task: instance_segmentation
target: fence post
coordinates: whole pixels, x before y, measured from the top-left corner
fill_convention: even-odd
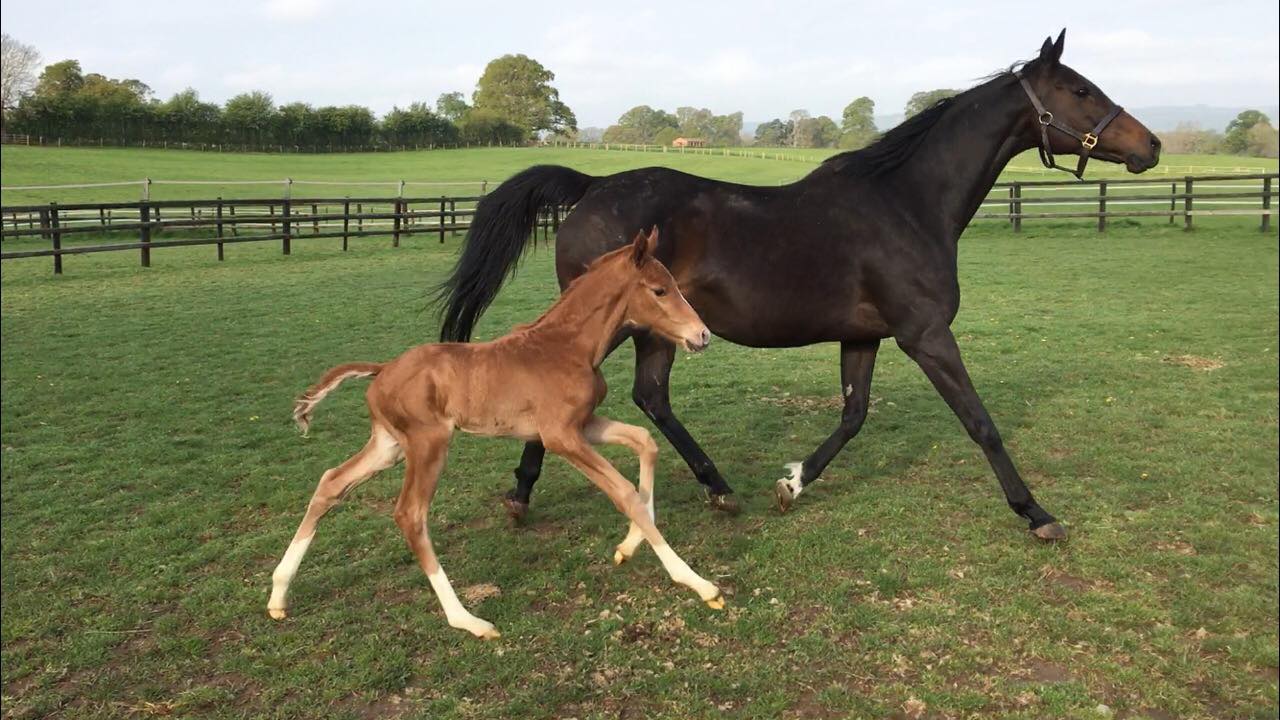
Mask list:
[[[150,206],[148,201],[145,200],[140,203],[140,220],[141,224],[140,233],[140,241],[143,245],[140,252],[142,267],[150,267],[150,261],[151,221]]]
[[[57,202],[51,202],[48,214],[48,222],[51,232],[53,250],[55,251],[54,258],[54,272],[58,275],[62,274],[61,236],[57,205]]]
[[[216,235],[219,241],[217,244],[217,258],[220,262],[224,260],[224,245],[221,241],[224,236],[222,196],[217,197],[216,214]]]
[[[397,197],[393,201],[393,247],[399,247],[400,243],[400,237],[402,221],[401,206],[401,199]]]
[[[1106,228],[1107,189],[1107,185],[1106,181],[1099,181],[1098,190],[1099,188],[1098,233],[1105,232]]]
[[[1185,230],[1191,230],[1193,226],[1193,199],[1192,195],[1193,189],[1193,179],[1188,176],[1185,180],[1184,215]]]
[[[50,225],[50,218],[48,209],[42,208],[39,212],[39,220],[41,231],[40,235],[41,239],[50,239],[51,235],[49,231]]]
[[[1012,227],[1014,220],[1014,189],[1011,185],[1008,189],[1008,195],[1009,199],[1008,208],[1009,221]]]
[[[439,204],[439,215],[438,219],[439,235],[439,241],[442,245],[445,241],[445,217],[447,200],[445,196],[441,196]]]
[[[481,196],[487,194],[487,180],[481,182]]]
[[[291,224],[290,220],[291,208],[291,198],[286,195],[282,204],[282,253],[285,255],[291,255]]]
[[[1170,210],[1169,217],[1169,224],[1175,224],[1176,205],[1177,199],[1176,197],[1178,184],[1176,182],[1172,182],[1171,185]]]
[[[1020,182],[1015,182],[1013,188],[1013,195],[1015,199],[1014,204],[1014,211],[1013,227],[1014,231],[1020,233],[1022,224],[1022,205],[1021,201],[1022,191],[1022,186]]]
[[[1265,177],[1263,184],[1263,200],[1262,204],[1263,212],[1261,219],[1260,230],[1265,233],[1270,229],[1271,187],[1271,177]]]
[[[348,249],[349,236],[350,202],[349,197],[344,199],[343,208],[342,249],[345,253]]]
[[[363,231],[363,203],[357,203],[357,233],[362,235]]]
[[[457,234],[456,199],[450,199],[450,236],[456,236]]]
[[[311,208],[313,231],[313,235],[317,235],[320,231],[318,213],[318,205],[315,203],[311,203]]]

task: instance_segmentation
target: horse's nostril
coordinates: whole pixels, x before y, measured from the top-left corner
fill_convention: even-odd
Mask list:
[[[1162,143],[1160,139],[1156,135],[1151,135],[1150,144],[1152,149],[1157,151],[1161,149]]]

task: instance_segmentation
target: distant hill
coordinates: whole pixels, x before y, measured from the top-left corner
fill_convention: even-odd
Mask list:
[[[1154,131],[1172,130],[1182,122],[1195,123],[1203,128],[1223,131],[1228,123],[1245,109],[1258,109],[1267,115],[1275,125],[1280,118],[1280,106],[1275,105],[1230,107],[1220,107],[1204,105],[1182,105],[1180,106],[1159,106],[1127,108],[1130,113]],[[894,127],[904,119],[903,113],[875,115],[875,122],[878,129],[885,130]],[[756,127],[763,121],[744,121],[742,133],[744,137],[753,138]]]

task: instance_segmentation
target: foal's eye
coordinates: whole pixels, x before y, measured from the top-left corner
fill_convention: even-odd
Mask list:
[[[667,289],[659,287],[657,288],[653,288],[652,290],[655,295],[659,297],[665,296],[667,293]]]
[[[1083,98],[1089,96],[1090,92],[1087,87],[1080,87],[1073,92],[1078,97]]]

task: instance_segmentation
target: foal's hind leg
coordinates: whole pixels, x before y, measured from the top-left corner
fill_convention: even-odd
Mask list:
[[[655,520],[654,503],[654,472],[658,448],[649,432],[643,428],[618,422],[602,417],[593,417],[584,428],[584,436],[594,444],[617,444],[630,448],[637,455],[639,462],[639,477],[638,490],[641,501],[645,503],[650,522]],[[621,564],[630,558],[644,539],[643,532],[637,523],[631,521],[627,537],[617,546],[614,556],[614,564]]]
[[[273,573],[273,587],[268,606],[269,615],[277,620],[286,617],[288,588],[313,537],[318,521],[352,489],[379,471],[394,465],[400,458],[400,447],[385,428],[374,424],[370,439],[362,450],[339,466],[328,470],[323,474],[302,521],[283,558]]]
[[[492,623],[474,616],[461,604],[436,556],[429,535],[427,524],[428,512],[447,453],[451,432],[448,428],[441,427],[432,429],[420,429],[407,434],[405,439],[406,479],[394,512],[395,521],[401,529],[433,588],[444,610],[448,623],[453,627],[465,630],[480,638],[489,639],[500,637]]]

